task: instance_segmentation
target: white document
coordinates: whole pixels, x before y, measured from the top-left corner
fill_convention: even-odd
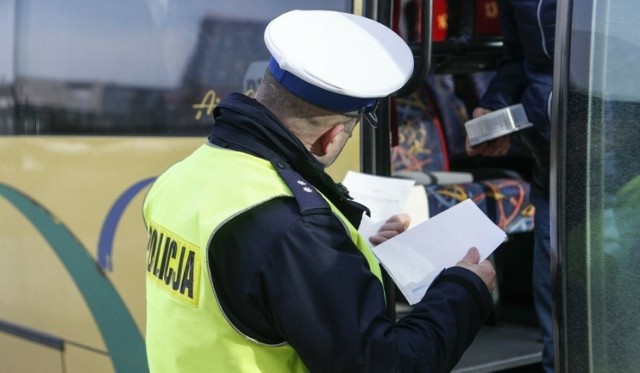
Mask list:
[[[431,283],[442,270],[448,267],[455,266],[464,256],[471,247],[475,247],[479,250],[481,261],[487,258],[506,238],[505,232],[492,222],[476,205],[472,200],[468,199],[429,219],[373,248],[373,252],[390,275],[409,303],[413,305],[422,299]],[[375,232],[378,228],[370,226],[363,218],[363,224]]]
[[[344,179],[343,183],[350,193],[354,200],[364,205],[370,209],[371,213],[371,220],[376,223],[385,221],[393,215],[403,211],[406,202],[415,183],[413,180],[379,176],[360,173],[349,170]]]
[[[375,234],[388,218],[395,214],[402,213],[408,214],[411,218],[410,228],[428,219],[428,199],[423,185],[416,185],[414,180],[365,174],[352,171],[348,171],[343,183],[350,193],[354,200],[368,207],[371,212],[371,218],[364,214],[358,231],[369,243],[368,239]]]

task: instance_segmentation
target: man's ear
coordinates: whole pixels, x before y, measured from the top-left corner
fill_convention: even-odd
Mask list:
[[[319,157],[321,157],[327,154],[331,145],[334,141],[339,133],[343,131],[345,127],[343,123],[337,123],[317,138],[315,142],[312,144],[310,149],[311,153]]]

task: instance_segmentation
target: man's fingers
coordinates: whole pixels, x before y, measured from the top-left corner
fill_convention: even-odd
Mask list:
[[[372,244],[377,245],[407,230],[410,224],[411,220],[410,215],[404,213],[400,213],[392,216],[380,227],[375,235],[370,237],[369,240]]]
[[[504,136],[495,140],[495,145],[494,152],[493,156],[501,156],[505,155],[508,151],[509,150],[511,141],[509,136]]]
[[[503,156],[507,153],[510,147],[511,141],[510,136],[504,136],[499,138],[482,143],[472,147],[470,146],[468,137],[467,136],[465,147],[466,151],[469,156],[480,155],[491,157]]]
[[[479,250],[475,247],[471,247],[461,261],[467,264],[471,265],[475,265],[479,263],[480,255]]]
[[[473,110],[472,115],[473,118],[476,118],[483,115],[491,112],[491,110],[483,109],[485,108],[478,107]]]
[[[483,153],[486,147],[486,143],[482,143],[472,147],[469,142],[469,138],[467,136],[465,145],[465,149],[468,155],[471,156],[479,155]]]
[[[478,248],[472,247],[462,259],[458,262],[458,266],[465,268],[473,272],[480,277],[487,287],[489,291],[492,291],[496,285],[495,270],[492,264],[489,260],[485,260],[479,263],[480,255]]]
[[[495,269],[492,264],[489,260],[485,260],[481,262],[480,261],[479,265],[479,273],[482,273],[481,277],[487,286],[489,291],[493,291],[496,286],[496,276]]]
[[[411,221],[411,216],[405,213],[398,213],[389,218],[381,228],[381,230],[387,226],[392,226],[395,228],[399,227],[403,227],[405,231],[407,229]]]
[[[395,230],[379,230],[375,235],[370,237],[369,240],[372,244],[377,245],[388,240],[389,239],[394,237],[400,233],[399,231]]]
[[[411,218],[408,214],[404,213],[400,213],[394,215],[387,220],[378,230],[378,235],[385,231],[393,231],[397,233],[402,233],[407,229],[411,222]]]

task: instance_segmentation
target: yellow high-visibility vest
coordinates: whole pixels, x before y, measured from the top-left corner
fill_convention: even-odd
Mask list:
[[[254,340],[238,331],[228,321],[217,302],[211,281],[207,257],[209,240],[224,223],[241,213],[269,200],[282,196],[293,196],[292,190],[283,180],[270,162],[247,154],[204,144],[187,158],[176,164],[159,177],[146,196],[143,207],[143,213],[149,236],[146,267],[147,311],[146,342],[150,372],[301,372],[307,370],[294,349],[289,344],[268,345]],[[340,218],[352,240],[367,259],[371,271],[382,281],[379,264],[364,240],[348,220],[327,200],[334,214]]]

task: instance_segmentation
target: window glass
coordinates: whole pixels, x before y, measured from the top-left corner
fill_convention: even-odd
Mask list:
[[[589,86],[579,88],[589,92],[587,139],[585,146],[587,165],[586,186],[590,204],[587,210],[587,256],[589,260],[589,299],[593,361],[593,371],[635,371],[640,363],[640,277],[640,217],[640,99],[640,33],[636,25],[636,15],[640,13],[640,3],[636,0],[594,1],[592,24],[592,33],[588,35],[590,44]]]
[[[207,133],[212,122],[212,107],[232,90],[251,94],[262,75],[269,55],[263,41],[264,28],[270,19],[290,9],[330,9],[351,12],[352,2],[344,0],[287,1],[283,0],[229,0],[225,1],[185,0],[50,0],[44,1],[22,0],[15,3],[15,12],[1,12],[2,16],[15,13],[15,126],[2,125],[0,132],[12,134],[114,134],[199,135]],[[6,7],[7,0],[0,0],[0,6]]]
[[[12,130],[14,124],[13,105],[13,90],[14,74],[13,57],[14,23],[15,5],[14,0],[0,0],[0,128]]]

